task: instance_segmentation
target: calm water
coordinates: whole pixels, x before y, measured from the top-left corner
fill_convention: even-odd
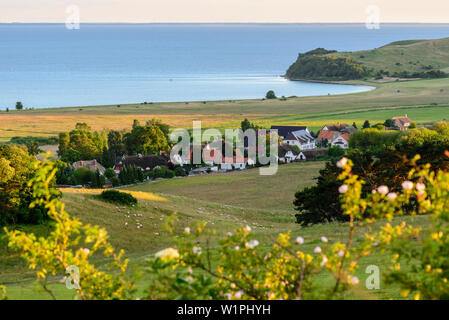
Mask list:
[[[13,108],[16,101],[22,101],[26,107],[38,107],[119,104],[148,101],[170,101],[235,99],[263,97],[268,90],[273,89],[278,96],[299,96],[335,94],[363,91],[367,87],[322,84],[287,81],[280,77],[296,58],[298,53],[319,47],[340,50],[357,50],[374,48],[396,40],[423,38],[439,38],[449,36],[449,25],[383,25],[380,30],[367,30],[364,25],[306,24],[257,24],[253,25],[243,24],[138,24],[134,25],[114,24],[82,24],[80,30],[67,30],[63,24],[0,24],[0,109]]]

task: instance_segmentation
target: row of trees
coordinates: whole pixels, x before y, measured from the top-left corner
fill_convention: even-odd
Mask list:
[[[85,123],[77,123],[75,129],[69,132],[63,132],[59,134],[59,147],[58,154],[63,161],[70,163],[82,160],[89,160],[96,159],[106,168],[112,167],[123,154],[133,155],[140,153],[141,154],[155,154],[162,150],[166,151],[169,147],[168,142],[169,126],[158,119],[148,120],[145,125],[141,125],[137,120],[134,121],[132,129],[130,132],[113,130],[94,131]]]

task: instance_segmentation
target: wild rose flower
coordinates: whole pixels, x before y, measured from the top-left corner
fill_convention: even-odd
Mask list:
[[[380,186],[379,186],[377,190],[377,191],[383,195],[387,194],[389,191],[388,187],[384,185]]]
[[[354,276],[354,277],[351,278],[351,282],[354,286],[355,285],[359,283],[359,279],[358,278]]]
[[[228,232],[227,235],[229,237],[231,237],[233,235],[232,232]]]
[[[194,246],[192,250],[194,254],[200,255],[201,253],[201,248],[199,247]]]
[[[314,253],[318,253],[317,254],[322,252],[321,248],[318,246],[316,248],[315,246]]]
[[[186,234],[190,234],[190,230],[191,231],[189,227],[186,227],[184,230],[184,231]]]
[[[409,190],[413,188],[413,183],[410,181],[404,181],[402,184],[402,188],[405,190]]]
[[[327,243],[328,241],[328,240],[324,235],[323,237],[322,235],[321,240],[323,243]]]
[[[83,251],[87,256],[90,252],[91,251],[87,248],[84,248]]]
[[[391,192],[387,194],[388,199],[393,200],[395,200],[397,198],[397,194],[395,192]]]
[[[236,299],[240,299],[243,295],[244,292],[241,290],[239,291],[237,291],[234,295]]]
[[[344,184],[340,186],[338,190],[340,194],[343,194],[347,192],[348,190],[348,186],[345,184]]]
[[[244,229],[245,231],[249,233],[250,231],[251,233],[251,227],[247,225]]]
[[[347,165],[347,163],[348,159],[345,157],[342,158],[342,159],[338,161],[336,165],[337,165],[338,168],[342,168]]]
[[[297,243],[295,244],[300,244],[300,245],[304,243],[304,238],[300,236],[297,237],[295,242]]]
[[[417,183],[416,186],[416,190],[419,191],[424,191],[426,187],[425,184],[421,183]]]
[[[235,246],[234,248],[237,252],[238,250],[239,252],[240,248],[239,246]]]
[[[343,257],[345,253],[343,250],[339,250],[337,253],[337,254],[339,257]]]
[[[252,249],[259,245],[259,241],[257,240],[252,240],[248,243],[246,243],[246,246]]]

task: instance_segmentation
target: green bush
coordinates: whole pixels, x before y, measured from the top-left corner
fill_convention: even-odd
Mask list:
[[[175,171],[169,169],[165,166],[161,166],[152,170],[149,176],[155,179],[158,178],[173,178],[175,175]]]
[[[116,176],[116,175],[115,171],[111,168],[109,168],[105,170],[104,174],[106,178],[110,180],[111,179]]]
[[[118,177],[114,177],[110,179],[110,181],[114,187],[116,187],[120,185],[120,179],[116,178]]]
[[[186,176],[187,174],[185,170],[181,167],[176,167],[174,171],[176,177],[177,176]]]
[[[128,193],[122,192],[115,190],[104,190],[100,195],[100,197],[104,200],[111,202],[118,203],[124,205],[133,205],[137,204],[137,200],[135,197]]]
[[[266,94],[266,99],[276,99],[276,96],[274,91],[273,90],[269,90]]]
[[[73,181],[75,185],[84,185],[89,184],[93,181],[94,175],[94,173],[87,168],[83,167],[76,170],[72,173],[72,181]]]

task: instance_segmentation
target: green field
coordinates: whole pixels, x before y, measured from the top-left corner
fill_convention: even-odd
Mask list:
[[[376,72],[380,70],[388,71],[391,73],[405,71],[412,73],[426,71],[430,65],[434,69],[445,71],[449,71],[449,37],[443,39],[399,41],[371,50],[366,50],[354,52],[345,52],[334,54],[337,56],[346,56],[351,57],[368,68],[373,68]]]
[[[277,100],[261,100],[213,101],[205,103],[196,102],[184,103],[175,103],[133,104],[117,106],[106,106],[42,109],[4,112],[0,112],[0,141],[7,141],[14,136],[55,136],[74,127],[77,122],[85,122],[95,130],[108,129],[130,129],[134,118],[144,122],[154,117],[161,119],[175,128],[192,128],[192,120],[201,120],[204,127],[226,128],[239,126],[241,121],[246,117],[264,127],[268,127],[274,124],[286,124],[307,125],[313,128],[319,128],[328,121],[353,122],[361,123],[365,120],[380,121],[392,116],[407,114],[417,123],[426,123],[449,118],[449,79],[436,79],[432,80],[398,81],[384,83],[373,81],[355,81],[350,83],[364,84],[378,87],[377,89],[367,92],[353,94],[307,97],[289,98],[285,101]]]
[[[112,204],[103,202],[91,194],[76,194],[64,193],[63,200],[67,206],[69,213],[86,223],[97,224],[107,229],[111,242],[115,247],[125,249],[127,256],[131,259],[130,272],[145,266],[145,259],[158,250],[173,245],[172,236],[165,231],[163,225],[166,218],[175,213],[179,219],[177,232],[181,232],[186,225],[195,221],[206,221],[209,227],[215,229],[222,235],[239,226],[250,225],[262,245],[267,247],[272,245],[267,236],[291,230],[293,236],[302,235],[305,239],[304,249],[311,252],[318,243],[321,236],[326,236],[331,241],[344,241],[347,236],[348,225],[344,223],[325,224],[304,228],[294,223],[294,212],[291,207],[294,191],[314,183],[313,178],[322,166],[322,161],[281,165],[277,175],[269,177],[260,176],[257,169],[227,174],[214,174],[145,183],[128,189],[152,191],[156,192],[169,201],[159,201],[139,200],[139,205],[134,208],[122,208]],[[7,285],[8,296],[13,299],[48,299],[46,292],[40,292],[33,283],[34,275],[17,255],[6,247],[6,239],[1,239],[0,244],[0,284]],[[384,288],[382,283],[381,290],[371,291],[364,289],[365,267],[373,263],[384,269],[387,262],[382,255],[376,254],[362,260],[357,275],[362,282],[348,296],[348,298],[371,299],[400,298],[399,291],[396,287]],[[64,275],[52,279],[51,287],[59,299],[73,299],[73,293],[57,281]],[[19,229],[44,235],[52,228],[49,224],[38,226],[18,226]],[[395,223],[405,220],[420,225],[428,224],[428,217],[407,217],[395,219]],[[145,274],[137,283],[137,288],[142,291],[150,280]],[[324,286],[329,279],[328,274],[321,274],[317,280]],[[95,257],[95,262],[101,268],[107,261]],[[357,233],[356,242],[363,238],[363,229]],[[135,225],[136,220],[143,224],[143,229],[137,229]],[[129,211],[131,218],[124,217]]]

